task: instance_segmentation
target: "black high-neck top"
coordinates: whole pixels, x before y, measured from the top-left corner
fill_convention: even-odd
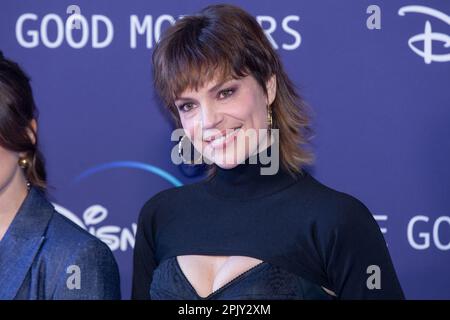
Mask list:
[[[324,185],[313,177],[305,169],[293,176],[282,168],[274,175],[260,175],[262,165],[258,157],[255,165],[248,160],[231,169],[216,168],[215,177],[194,184],[168,189],[155,195],[143,206],[139,218],[135,244],[132,298],[137,299],[327,299],[403,299],[404,296],[381,231],[367,207],[357,198]],[[199,296],[180,268],[176,255],[194,255],[249,256],[264,261],[243,273],[207,297]],[[336,296],[326,293],[323,287],[334,292]]]

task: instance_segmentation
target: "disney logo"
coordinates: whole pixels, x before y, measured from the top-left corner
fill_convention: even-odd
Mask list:
[[[108,215],[108,210],[104,207],[98,204],[88,207],[83,214],[83,219],[81,219],[75,214],[69,210],[57,204],[53,203],[55,210],[91,234],[95,236],[108,245],[112,251],[118,250],[122,251],[126,251],[129,247],[133,248],[134,246],[137,227],[137,223],[132,223],[131,229],[118,227],[120,226],[111,225],[95,227],[106,219]]]
[[[408,40],[408,45],[415,53],[424,58],[425,63],[429,65],[432,61],[439,62],[446,62],[450,61],[450,53],[446,54],[433,54],[432,49],[433,41],[443,42],[443,46],[446,48],[450,48],[450,36],[444,33],[432,32],[431,22],[427,20],[425,23],[424,33],[415,35]],[[423,6],[412,5],[410,6],[405,6],[399,9],[398,14],[403,17],[407,13],[419,13],[431,16],[444,22],[448,25],[450,25],[450,16],[447,15],[435,9]],[[416,42],[423,42],[423,50],[421,50],[413,44]]]

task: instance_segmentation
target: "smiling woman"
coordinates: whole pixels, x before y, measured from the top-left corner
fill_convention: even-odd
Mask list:
[[[382,235],[368,208],[355,197],[330,188],[312,177],[304,167],[312,163],[314,158],[307,145],[312,136],[308,109],[284,71],[280,60],[255,19],[239,7],[228,5],[212,5],[193,15],[183,17],[167,30],[154,49],[153,57],[155,86],[171,113],[178,128],[182,128],[194,147],[211,163],[208,177],[200,182],[159,192],[144,205],[139,218],[134,254],[133,299],[334,299],[403,299],[403,294]],[[281,167],[272,174],[265,174],[267,156],[272,161],[280,161]]]
[[[237,159],[230,166],[235,165],[256,152],[258,143],[261,151],[267,144],[266,138],[262,133],[268,129],[268,119],[272,120],[270,129],[278,129],[280,154],[284,154],[280,161],[285,170],[294,175],[300,171],[300,167],[313,163],[314,156],[307,146],[314,133],[310,124],[310,113],[307,105],[297,93],[293,84],[285,73],[281,61],[255,19],[239,8],[225,5],[218,5],[207,8],[197,15],[186,16],[166,31],[155,48],[153,58],[155,87],[173,117],[178,128],[183,128],[197,150],[205,150],[203,156],[222,167],[231,167],[221,159],[234,157],[228,154],[233,153]],[[206,148],[209,141],[202,141],[211,136],[223,136],[226,130],[230,131],[236,128],[240,128],[241,143],[224,148]],[[251,129],[261,133],[256,144],[245,145],[244,136],[249,136]],[[215,166],[210,166],[210,174],[214,174]]]

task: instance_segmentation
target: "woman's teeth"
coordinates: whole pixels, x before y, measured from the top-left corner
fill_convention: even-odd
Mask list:
[[[234,130],[228,132],[225,136],[221,136],[220,138],[217,138],[213,140],[210,142],[213,147],[222,145],[229,137],[235,134],[242,128],[240,127],[236,128],[232,129]]]

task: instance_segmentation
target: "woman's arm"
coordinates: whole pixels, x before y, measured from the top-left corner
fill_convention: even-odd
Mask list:
[[[69,259],[62,264],[63,270],[52,297],[52,299],[61,300],[69,299],[78,300],[116,300],[121,299],[119,269],[112,253],[106,244],[97,239],[92,239],[87,242],[83,242],[75,252],[71,255]]]
[[[386,243],[378,225],[367,207],[359,200],[350,196],[342,199],[338,215],[327,246],[327,272],[331,284],[339,299],[404,299],[405,297],[395,271]]]
[[[150,299],[150,286],[152,279],[153,272],[156,266],[152,233],[152,228],[153,224],[151,219],[154,210],[153,205],[155,199],[151,199],[143,207],[139,216],[134,250],[133,263],[132,297],[132,299],[141,300]]]

